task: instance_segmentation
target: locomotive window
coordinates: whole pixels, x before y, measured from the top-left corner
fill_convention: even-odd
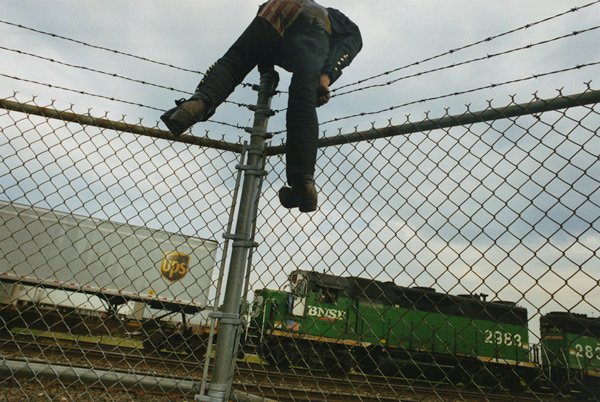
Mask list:
[[[300,297],[306,296],[307,288],[307,281],[305,280],[300,280],[299,282],[293,283],[292,284],[292,293],[296,296],[302,296]]]
[[[321,288],[320,302],[327,303],[336,303],[337,301],[337,291],[339,290],[332,288]]]

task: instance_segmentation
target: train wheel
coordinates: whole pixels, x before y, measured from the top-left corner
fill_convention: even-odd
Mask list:
[[[337,374],[348,374],[353,367],[354,360],[351,354],[348,350],[339,350],[327,349],[323,354],[322,360],[325,370]]]
[[[473,386],[475,383],[474,375],[479,369],[479,365],[466,361],[458,362],[453,368],[448,371],[447,377],[450,382],[458,386]]]
[[[204,357],[206,350],[208,342],[207,337],[198,335],[189,335],[185,337],[185,345],[186,353],[188,353],[199,359]]]
[[[290,368],[291,362],[287,354],[287,350],[278,340],[274,340],[269,344],[263,345],[261,349],[261,357],[265,359],[269,364],[283,370]]]
[[[148,351],[149,352],[159,352],[165,345],[166,340],[165,337],[160,334],[153,334],[153,335],[144,340],[143,341],[144,350]]]
[[[600,393],[600,378],[598,377],[587,376],[583,379],[582,388],[583,394],[591,401],[599,397]]]
[[[520,393],[525,390],[527,385],[526,382],[516,368],[510,367],[503,367],[499,370],[497,370],[498,374],[497,378],[499,381],[499,388],[504,388],[508,389],[511,393]]]
[[[145,351],[150,352],[157,352],[159,349],[151,340],[147,339],[143,341],[143,346]]]
[[[361,349],[355,349],[354,354],[354,359],[356,362],[356,366],[365,374],[374,375],[381,374],[380,370],[381,358],[381,353],[375,350]]]
[[[1,315],[0,318],[0,335],[3,336],[7,336],[10,334],[10,330],[8,325],[4,318]]]

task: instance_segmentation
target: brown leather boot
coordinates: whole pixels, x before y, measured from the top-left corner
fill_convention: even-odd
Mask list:
[[[176,101],[177,106],[164,113],[160,118],[174,135],[179,136],[197,122],[204,120],[206,113],[206,104],[200,99],[188,100],[180,99],[182,100]]]
[[[314,180],[310,179],[306,179],[297,184],[294,183],[291,188],[283,186],[279,191],[279,198],[282,206],[289,209],[298,207],[301,212],[312,212],[317,209],[318,201],[318,196]]]

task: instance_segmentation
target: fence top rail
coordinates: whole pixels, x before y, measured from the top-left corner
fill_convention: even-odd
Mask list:
[[[377,128],[335,136],[320,138],[319,143],[319,148],[396,136],[428,131],[436,129],[446,128],[527,115],[591,104],[600,103],[600,90],[589,90],[585,92],[571,95],[563,95],[550,99],[537,99],[531,102],[522,104],[513,104],[508,106],[497,108],[491,106],[484,110],[473,112],[467,110],[464,114],[454,115],[448,115],[435,119],[427,119],[417,122],[408,121],[400,125]],[[268,147],[267,155],[285,154],[285,145]]]
[[[321,138],[318,143],[320,148],[401,135],[452,127],[533,114],[598,103],[600,99],[600,90],[590,90],[581,93],[569,95],[563,95],[550,99],[538,99],[524,104],[514,104],[499,108],[491,107],[480,111],[472,112],[468,110],[464,113],[456,115],[448,115],[435,119],[427,119],[417,122],[408,121],[400,125],[377,128],[334,136]],[[97,117],[12,101],[5,99],[0,99],[0,108],[55,119],[91,126],[184,143],[239,153],[243,152],[241,144],[190,135],[175,136],[168,131]],[[285,153],[285,145],[267,147],[266,152],[268,156],[276,155]]]
[[[234,143],[189,135],[175,136],[168,131],[155,128],[151,128],[122,121],[116,121],[89,115],[84,115],[71,112],[58,110],[51,108],[17,102],[6,99],[0,99],[0,108],[13,111],[54,119],[107,129],[124,132],[155,138],[195,145],[202,147],[211,148],[241,153],[243,145]]]

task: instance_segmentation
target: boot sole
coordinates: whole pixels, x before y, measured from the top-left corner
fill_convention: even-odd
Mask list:
[[[312,212],[317,210],[317,200],[307,200],[299,201],[292,193],[292,189],[288,187],[282,187],[279,191],[279,201],[283,207],[288,209],[297,208],[302,212]]]
[[[309,212],[313,212],[317,210],[317,203],[301,203],[299,206],[300,213],[301,212],[305,212],[305,213]]]
[[[165,115],[161,116],[161,119],[167,127],[171,133],[175,135],[175,136],[179,136],[186,130],[180,130],[170,122],[170,116],[163,116]]]
[[[279,190],[278,195],[279,199],[282,206],[288,209],[299,207],[299,203],[297,201],[293,196],[290,188],[286,187],[283,187]]]
[[[293,196],[292,191],[289,187],[284,187],[279,190],[279,199],[282,206],[288,209],[290,209],[298,207],[301,212],[314,212],[317,208],[317,200],[304,201],[300,202]]]
[[[164,113],[161,117],[161,119],[172,133],[178,137],[200,120],[194,119],[192,115],[180,106],[178,106]]]

